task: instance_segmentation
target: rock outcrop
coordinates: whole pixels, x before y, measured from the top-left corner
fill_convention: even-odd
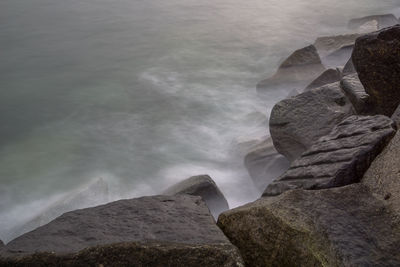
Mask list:
[[[247,154],[244,161],[249,174],[257,188],[259,188],[261,194],[268,184],[269,184],[275,179],[284,173],[290,166],[289,161],[285,157],[278,153],[274,147],[273,143],[270,137],[258,145],[256,149]]]
[[[387,144],[395,133],[394,124],[390,118],[382,115],[375,116],[351,116],[340,123],[327,135],[321,138],[298,159],[292,162],[289,170],[267,187],[262,196],[274,196],[282,193],[285,191],[299,188],[312,190],[343,186],[353,183],[359,182],[371,163]]]
[[[236,249],[216,226],[214,220],[205,204],[200,197],[185,195],[175,196],[157,196],[126,200],[121,200],[97,207],[78,210],[66,213],[51,222],[8,243],[5,249],[1,252],[0,265],[8,263],[14,264],[23,262],[23,266],[28,266],[32,263],[43,266],[57,262],[57,266],[99,266],[105,262],[112,263],[116,266],[180,266],[186,265],[201,266],[242,266],[241,259]]]
[[[253,203],[226,212],[220,215],[218,224],[228,238],[238,247],[247,266],[372,266],[400,266],[399,248],[400,244],[400,225],[394,218],[384,202],[374,197],[365,185],[354,184],[348,186],[330,189],[309,191],[305,190],[293,190],[276,197],[262,198]]]
[[[271,77],[260,82],[257,86],[257,91],[261,97],[266,96],[271,92],[274,92],[278,90],[283,91],[285,95],[294,90],[300,88],[304,88],[312,81],[320,75],[325,69],[321,62],[319,55],[316,49],[312,44],[310,46],[297,50],[284,61],[280,66],[276,74]]]
[[[352,56],[353,62],[364,88],[376,105],[378,113],[391,116],[400,103],[400,24],[392,27],[376,32],[365,35],[357,39],[355,47]]]
[[[366,93],[364,88],[359,79],[357,73],[353,73],[345,76],[342,78],[340,84],[342,89],[355,108],[357,114],[372,114],[374,113],[372,104],[370,102],[370,96]]]
[[[324,72],[316,79],[309,84],[305,89],[305,91],[306,91],[323,86],[327,84],[328,84],[340,81],[342,75],[339,69],[335,69],[331,68],[333,69],[329,69]]]
[[[271,113],[270,122],[270,131],[274,145],[278,152],[282,154],[291,161],[299,157],[302,153],[308,149],[321,137],[329,133],[335,125],[344,119],[354,114],[354,109],[352,105],[340,88],[339,83],[332,83],[319,88],[313,89],[293,97],[281,101],[275,105]]]
[[[376,15],[363,17],[350,20],[348,24],[348,28],[352,30],[360,30],[364,32],[366,31],[361,28],[367,24],[375,23],[377,27],[377,31],[378,30],[391,26],[395,25],[399,23],[399,20],[392,14],[386,14],[382,15]],[[372,27],[367,27],[368,30]]]
[[[202,198],[208,207],[214,218],[217,218],[220,213],[229,209],[228,203],[225,197],[211,177],[207,175],[200,175],[198,176],[194,176],[187,179],[166,189],[162,194],[165,195],[172,195],[185,194],[202,197]]]

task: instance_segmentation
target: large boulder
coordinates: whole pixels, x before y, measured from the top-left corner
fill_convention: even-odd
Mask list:
[[[345,76],[341,79],[340,85],[342,89],[346,95],[353,105],[358,115],[359,114],[373,114],[374,112],[373,107],[370,100],[370,96],[366,93],[364,88],[359,79],[357,73],[352,73],[354,74],[349,74]]]
[[[400,129],[400,104],[399,106],[395,111],[392,116],[391,119],[395,122],[397,129]]]
[[[395,136],[384,150],[374,161],[364,176],[362,183],[369,187],[376,197],[385,201],[388,205],[396,214],[396,218],[400,223],[400,166],[399,162],[400,158],[400,131]]]
[[[360,18],[351,19],[348,24],[348,28],[352,30],[358,30],[361,32],[365,32],[362,27],[369,29],[373,29],[374,31],[374,28],[369,26],[369,25],[376,24],[377,30],[381,29],[398,24],[399,20],[392,14],[385,14],[381,15],[378,15],[368,16]],[[368,27],[365,26],[368,25]]]
[[[175,196],[156,196],[117,201],[101,206],[68,212],[59,217],[48,224],[21,236],[7,244],[6,249],[1,252],[0,265],[20,263],[20,266],[48,266],[57,261],[57,266],[165,266],[243,266],[236,248],[230,243],[217,226],[207,207],[200,197],[185,195]]]
[[[264,141],[259,144],[256,149],[253,150],[246,155],[244,162],[249,174],[257,188],[262,192],[266,187],[269,184],[275,179],[284,173],[288,169],[290,165],[288,160],[283,156],[279,153],[275,149],[271,138],[269,137]]]
[[[319,55],[316,49],[313,45],[311,45],[296,51],[287,58],[280,66],[277,72],[273,76],[258,83],[257,87],[257,91],[261,97],[265,97],[277,91],[282,92],[286,95],[295,89],[304,88],[313,80],[319,76],[325,69],[321,62]]]
[[[338,82],[320,87],[281,101],[274,106],[271,113],[270,122],[270,132],[275,148],[288,159],[292,161],[297,158],[305,151],[311,147],[320,137],[329,133],[335,125],[344,119],[354,114],[354,108],[342,91]]]
[[[360,80],[364,86],[366,91],[371,97],[376,104],[378,112],[387,116],[391,116],[400,103],[400,24],[392,27],[376,32],[365,35],[357,39],[355,47],[353,51],[352,57],[354,65],[358,73]]]
[[[289,170],[267,187],[262,196],[274,196],[282,193],[285,191],[299,188],[312,190],[343,186],[353,183],[359,182],[370,165],[375,158],[388,143],[395,133],[394,124],[390,118],[382,115],[375,116],[351,116],[340,123],[327,135],[321,138],[298,159],[292,162]]]
[[[350,58],[346,64],[345,65],[342,72],[342,75],[345,76],[347,75],[356,73],[356,72],[351,56]]]
[[[318,52],[321,56],[323,58],[342,48],[343,47],[354,45],[355,41],[360,35],[361,34],[346,34],[348,35],[326,36],[317,38],[315,42],[314,41],[314,45],[318,51]]]
[[[200,175],[198,176],[194,176],[187,179],[166,189],[162,194],[165,195],[171,195],[185,194],[202,197],[215,219],[220,213],[229,209],[228,203],[225,197],[211,177],[207,175]]]
[[[323,86],[327,84],[328,84],[340,81],[342,75],[341,74],[340,70],[336,68],[330,68],[332,69],[328,69],[324,72],[316,79],[309,84],[305,89],[305,91],[306,91]]]
[[[329,67],[344,66],[348,61],[351,57],[354,46],[354,44],[350,45],[344,46],[326,56],[323,60],[324,65]]]
[[[373,266],[400,266],[400,225],[393,217],[385,202],[374,197],[366,186],[359,184],[355,184],[343,187],[323,190],[292,190],[276,197],[262,198],[253,203],[226,212],[220,215],[218,224],[225,234],[239,250],[247,266]]]

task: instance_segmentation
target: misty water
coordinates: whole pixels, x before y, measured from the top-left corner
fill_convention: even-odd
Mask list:
[[[211,175],[228,199],[230,206],[234,207],[257,198],[260,190],[254,187],[243,165],[243,152],[238,144],[268,135],[267,118],[270,110],[277,99],[262,101],[256,95],[255,84],[274,72],[279,62],[292,51],[311,43],[319,36],[346,32],[347,21],[351,18],[374,14],[399,12],[395,7],[398,1],[366,0],[249,0],[245,1],[205,0],[0,0],[0,238],[7,241],[11,238],[11,229],[32,219],[55,202],[101,177],[109,186],[109,200],[157,194],[170,185],[192,175],[203,174]]]

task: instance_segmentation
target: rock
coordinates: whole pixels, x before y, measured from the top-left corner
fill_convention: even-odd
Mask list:
[[[360,80],[364,86],[365,90],[370,95],[372,100],[376,103],[378,113],[383,114],[390,117],[400,103],[400,24],[392,27],[376,32],[365,35],[357,39],[352,57],[354,65],[358,73]]]
[[[351,57],[354,46],[355,45],[346,45],[348,46],[344,46],[337,50],[331,53],[322,59],[325,66],[332,67],[340,66],[344,66],[348,61]]]
[[[341,73],[339,69],[335,68],[337,69],[329,69],[324,72],[316,79],[307,86],[305,90],[306,91],[323,86],[327,84],[328,84],[340,81],[341,77]]]
[[[340,88],[339,83],[332,83],[319,88],[313,89],[293,97],[281,101],[274,106],[271,113],[270,122],[270,132],[276,150],[291,161],[299,157],[302,153],[308,149],[321,137],[329,133],[335,125],[345,118],[354,114],[354,110],[352,105]]]
[[[342,76],[345,76],[351,74],[356,73],[356,72],[351,56],[350,58],[346,64],[345,65],[342,72]]]
[[[51,263],[57,262],[57,266],[65,264],[67,266],[99,266],[105,262],[115,266],[193,266],[242,266],[241,259],[236,249],[227,239],[216,225],[204,202],[198,196],[178,195],[176,196],[156,196],[117,201],[101,206],[68,212],[57,218],[48,224],[21,236],[7,244],[5,251],[1,252],[0,265],[8,262],[15,263],[26,262],[25,266],[32,262],[39,266],[47,266]]]
[[[253,203],[226,212],[220,215],[218,224],[225,234],[239,250],[247,266],[400,266],[400,225],[393,219],[392,214],[383,201],[374,198],[367,187],[361,184],[354,184],[344,187],[322,190],[295,190],[286,192],[276,197],[262,198]]]
[[[369,95],[365,92],[364,88],[359,79],[357,73],[353,73],[343,77],[340,83],[342,89],[346,95],[353,105],[358,115],[359,114],[374,114],[373,108],[371,104]]]
[[[396,215],[395,216],[397,221],[400,222],[400,166],[399,162],[400,156],[400,131],[395,136],[384,150],[373,162],[363,177],[362,183],[366,185],[373,192],[375,196],[384,201]]]
[[[258,147],[246,155],[244,162],[249,174],[257,188],[259,188],[261,193],[265,189],[267,185],[282,174],[288,169],[290,164],[287,159],[277,152],[273,145],[272,139],[270,137],[258,145]]]
[[[354,45],[355,41],[360,35],[361,34],[346,34],[348,35],[326,36],[317,38],[315,42],[314,41],[314,45],[318,51],[318,52],[321,57],[325,57],[334,52],[342,48],[347,46]]]
[[[2,240],[0,240],[0,250],[2,250],[5,246]]]
[[[395,133],[393,121],[388,117],[381,115],[375,116],[351,116],[340,123],[327,135],[319,139],[312,147],[302,154],[300,158],[292,162],[289,170],[267,187],[262,196],[273,196],[281,194],[285,191],[299,188],[311,190],[343,186],[353,183],[359,182],[373,160],[383,149],[388,143]]]
[[[202,197],[215,219],[220,213],[229,209],[228,203],[224,196],[216,184],[209,175],[200,175],[198,176],[194,176],[187,179],[166,189],[162,194],[165,195],[171,195],[185,194]]]
[[[371,27],[367,25],[368,23],[371,25],[376,23],[377,25],[377,30],[381,29],[395,25],[399,23],[399,20],[392,14],[385,14],[383,15],[376,15],[363,17],[350,20],[348,24],[348,28],[352,30],[359,30],[363,31],[362,27],[371,29]],[[372,29],[374,29],[373,26]]]
[[[395,123],[398,130],[400,129],[400,104],[399,107],[396,109],[391,118]]]
[[[306,47],[296,51],[281,64],[276,74],[271,77],[260,82],[257,86],[257,91],[261,97],[266,97],[270,94],[276,93],[278,91],[286,95],[294,89],[299,88],[305,88],[309,83],[320,75],[325,69],[317,52],[316,48],[312,45]]]
[[[106,203],[109,201],[109,195],[108,184],[101,178],[99,178],[85,186],[69,193],[58,201],[52,204],[44,210],[41,211],[40,214],[33,218],[29,221],[22,225],[17,225],[12,229],[10,231],[6,239],[10,240],[20,235],[30,231],[49,222],[59,216],[66,212],[82,208],[90,207]]]

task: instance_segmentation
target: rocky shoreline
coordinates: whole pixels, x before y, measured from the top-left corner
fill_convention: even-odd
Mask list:
[[[255,202],[230,210],[227,201],[211,177],[204,175],[192,177],[161,192],[161,195],[116,201],[100,206],[67,212],[52,221],[18,237],[5,245],[0,240],[0,266],[400,266],[400,134],[397,130],[400,123],[400,26],[397,18],[390,14],[356,19],[349,21],[349,28],[357,32],[353,34],[318,38],[313,45],[297,50],[282,63],[274,76],[264,80],[256,86],[260,97],[268,97],[268,91],[285,90],[288,96],[274,106],[269,120],[271,136],[246,155],[245,164],[254,183],[260,190],[260,198]]]

